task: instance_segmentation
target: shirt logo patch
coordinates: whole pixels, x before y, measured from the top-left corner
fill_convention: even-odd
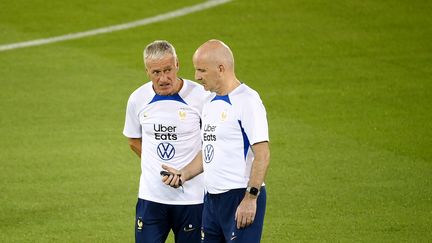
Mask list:
[[[182,110],[179,110],[178,113],[180,120],[185,120],[186,116],[186,112]]]
[[[175,149],[173,145],[169,143],[160,143],[157,148],[157,153],[159,157],[163,160],[169,160],[173,158],[175,154]]]
[[[195,229],[192,224],[188,224],[190,225],[184,227],[183,230],[185,232],[190,232],[195,230]]]
[[[145,121],[149,116],[149,114],[145,112],[143,112],[139,115],[139,119],[141,123],[144,123]]]
[[[142,217],[138,217],[136,227],[137,227],[137,231],[140,232],[142,231],[143,225]]]
[[[206,163],[210,163],[212,160],[214,156],[214,147],[210,144],[208,144],[204,149],[204,160]]]
[[[227,118],[227,114],[226,110],[222,112],[221,115],[221,121],[225,121]]]

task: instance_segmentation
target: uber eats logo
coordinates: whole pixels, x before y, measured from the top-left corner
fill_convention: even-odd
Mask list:
[[[177,140],[176,127],[177,126],[167,126],[160,124],[154,124],[154,131],[155,139],[158,140]]]
[[[203,134],[203,140],[206,141],[216,141],[216,136],[217,135],[213,134],[216,130],[216,126],[208,125],[210,124],[205,124],[205,125],[203,129],[204,133]]]

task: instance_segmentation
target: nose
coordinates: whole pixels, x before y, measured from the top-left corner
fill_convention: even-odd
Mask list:
[[[199,75],[197,71],[195,73],[195,80],[201,80],[201,76]]]
[[[160,81],[165,81],[167,78],[167,74],[166,74],[163,72],[161,72],[161,74],[159,78]]]

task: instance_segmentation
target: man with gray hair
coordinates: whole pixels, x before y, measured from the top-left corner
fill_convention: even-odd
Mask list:
[[[135,237],[136,242],[155,243],[165,242],[170,230],[174,232],[176,243],[189,243],[200,242],[200,235],[204,189],[202,176],[197,176],[181,187],[175,188],[166,186],[161,179],[169,178],[173,176],[161,176],[162,164],[179,169],[200,156],[201,147],[200,132],[201,113],[203,105],[210,94],[204,90],[202,86],[194,82],[178,77],[179,63],[174,47],[168,41],[154,41],[147,46],[144,51],[144,61],[146,73],[151,81],[146,83],[133,92],[128,100],[125,123],[123,133],[128,139],[130,147],[141,159],[141,173],[136,211]]]

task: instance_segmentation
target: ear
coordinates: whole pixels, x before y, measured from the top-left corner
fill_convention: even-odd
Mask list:
[[[149,72],[147,66],[147,64],[145,60],[144,61],[144,67],[147,74],[148,76]]]
[[[175,65],[178,72],[180,65],[179,64],[178,57],[175,57]]]
[[[148,69],[145,67],[145,71],[148,78],[151,79],[151,76]]]
[[[218,67],[218,71],[221,73],[225,72],[225,68],[224,65],[220,64]]]

